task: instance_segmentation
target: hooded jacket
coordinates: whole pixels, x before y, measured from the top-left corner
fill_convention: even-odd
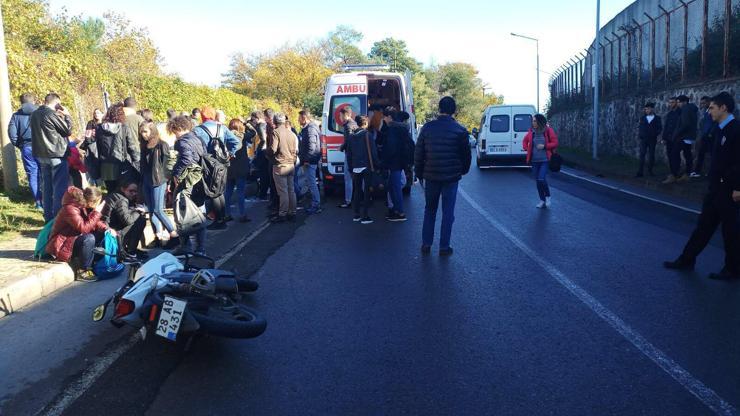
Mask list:
[[[101,162],[110,163],[120,163],[129,162],[136,170],[140,172],[140,145],[132,135],[127,125],[120,123],[114,123],[106,122],[97,126],[94,138],[98,151],[98,157]]]
[[[32,138],[32,152],[34,157],[41,158],[62,158],[67,156],[68,152],[68,138],[71,134],[72,121],[69,116],[60,117],[56,111],[45,105],[40,107],[32,113],[30,119]]]
[[[31,114],[38,108],[32,103],[24,103],[17,112],[12,115],[8,128],[8,133],[11,143],[16,147],[21,148],[32,143],[32,135],[30,119],[31,119]]]
[[[141,215],[141,213],[135,209],[127,198],[119,191],[108,193],[105,199],[106,203],[101,213],[102,221],[108,224],[110,228],[120,231],[137,221]]]
[[[105,223],[101,221],[101,214],[97,211],[88,209],[76,201],[83,200],[82,195],[83,191],[75,187],[69,187],[63,197],[62,202],[62,207],[56,217],[46,248],[46,252],[52,256],[58,261],[65,262],[69,261],[72,255],[74,244],[76,240],[80,235],[100,231],[104,231],[108,228]]]

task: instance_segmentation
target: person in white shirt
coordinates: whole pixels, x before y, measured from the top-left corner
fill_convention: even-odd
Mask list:
[[[655,151],[658,137],[662,132],[662,119],[654,113],[655,107],[655,103],[650,102],[645,104],[644,109],[644,114],[641,118],[639,124],[640,158],[639,169],[635,177],[644,177],[644,169],[647,155],[648,158],[648,175],[654,176],[653,168],[655,163]]]

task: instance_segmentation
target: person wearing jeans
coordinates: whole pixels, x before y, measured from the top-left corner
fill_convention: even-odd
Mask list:
[[[389,205],[389,213],[386,219],[393,222],[402,222],[407,220],[404,210],[403,192],[403,188],[405,180],[405,168],[413,164],[413,141],[407,124],[400,121],[399,113],[394,111],[385,116],[384,143],[382,155],[383,164],[389,171],[389,181],[388,192],[391,202]]]
[[[343,169],[344,181],[344,203],[339,205],[340,208],[350,208],[353,197],[353,187],[352,172],[350,168],[350,163],[349,158],[346,153],[347,142],[350,135],[354,133],[358,128],[357,124],[353,119],[353,109],[349,106],[345,106],[340,111],[340,120],[343,124],[343,130],[344,142],[340,148],[340,151],[345,152],[345,157]]]
[[[318,165],[321,159],[321,151],[320,130],[317,124],[312,120],[310,111],[307,108],[299,112],[299,123],[302,128],[299,149],[299,159],[301,162],[302,178],[311,196],[311,206],[306,213],[313,214],[321,212],[320,203],[320,194],[316,180]]]
[[[42,207],[42,195],[39,186],[39,171],[38,162],[33,154],[32,145],[32,133],[30,123],[31,114],[37,109],[34,103],[35,97],[31,94],[27,93],[20,96],[21,108],[12,115],[8,127],[8,133],[11,143],[20,150],[23,165],[29,184],[37,209]]]
[[[353,222],[360,222],[363,224],[370,224],[374,222],[369,215],[369,209],[371,201],[371,180],[374,173],[374,168],[378,165],[379,159],[374,134],[368,131],[368,118],[365,116],[357,116],[356,121],[358,128],[355,133],[351,134],[346,141],[346,155],[349,162],[350,171],[352,175],[354,193],[352,203],[354,211]]]
[[[457,110],[455,100],[448,96],[442,98],[439,103],[439,115],[436,120],[426,123],[420,133],[415,147],[414,158],[416,175],[425,188],[425,197],[426,201],[421,250],[424,255],[430,253],[434,237],[434,230],[439,199],[442,198],[443,212],[439,254],[445,257],[454,253],[450,244],[458,182],[469,172],[471,161],[471,151],[468,140],[468,130],[454,120],[453,116]]]
[[[551,205],[550,198],[550,190],[547,181],[547,176],[549,169],[549,161],[552,155],[558,146],[558,139],[553,129],[547,124],[547,120],[545,116],[541,114],[535,114],[532,119],[532,127],[525,136],[522,142],[523,149],[527,152],[527,163],[531,163],[536,181],[540,201],[537,205],[537,208],[546,208]]]
[[[40,173],[44,218],[47,222],[54,218],[61,208],[62,204],[62,199],[69,183],[69,178],[68,165],[66,159],[62,158],[48,158],[38,157]]]

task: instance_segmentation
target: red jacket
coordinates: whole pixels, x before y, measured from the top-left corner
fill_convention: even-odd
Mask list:
[[[77,202],[83,199],[81,189],[74,187],[69,187],[62,200],[62,207],[56,217],[46,248],[47,253],[54,257],[57,261],[66,262],[71,258],[74,244],[78,236],[97,231],[103,231],[107,229],[106,224],[101,221],[101,214],[96,211],[89,212],[85,207]]]
[[[558,140],[557,136],[554,131],[550,126],[547,126],[545,130],[544,134],[546,142],[547,157],[549,161],[553,152],[558,146]],[[522,142],[523,150],[527,150],[527,163],[529,163],[531,159],[532,153],[532,146],[533,132],[531,128],[524,138]]]

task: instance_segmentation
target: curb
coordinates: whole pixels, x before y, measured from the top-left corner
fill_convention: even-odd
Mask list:
[[[74,281],[74,273],[67,263],[56,263],[47,268],[41,269],[23,279],[12,284],[4,288],[0,288],[0,318],[7,316],[26,306],[55,292],[68,285]]]

